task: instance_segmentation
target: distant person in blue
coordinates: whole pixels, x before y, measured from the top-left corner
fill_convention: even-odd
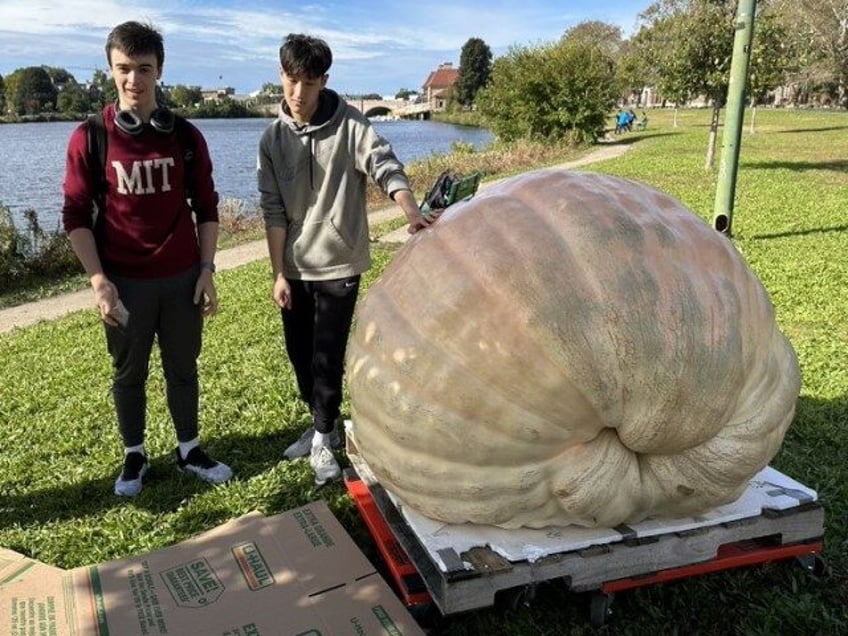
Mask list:
[[[619,134],[626,131],[627,129],[629,117],[628,112],[623,109],[620,109],[616,117],[616,126],[615,133]]]
[[[423,215],[412,193],[404,168],[387,141],[376,132],[366,117],[326,86],[333,53],[322,39],[300,34],[287,35],[279,52],[283,98],[278,119],[268,126],[260,141],[258,156],[258,185],[273,278],[272,298],[281,311],[286,350],[295,372],[300,396],[310,409],[313,424],[283,453],[286,459],[308,456],[318,486],[340,477],[341,471],[330,446],[339,441],[335,425],[340,413],[345,353],[361,276],[371,265],[365,192],[368,177],[404,210],[411,234],[432,224],[438,214]]]

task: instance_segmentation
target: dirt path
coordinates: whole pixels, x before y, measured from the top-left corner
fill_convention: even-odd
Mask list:
[[[86,309],[94,310],[93,295],[89,288],[80,291],[51,297],[38,301],[0,310],[0,334],[18,328],[22,328],[46,320],[56,319],[73,312]],[[219,271],[235,268],[259,259],[267,258],[267,249],[264,239],[220,251],[215,259]],[[603,144],[581,159],[556,166],[569,169],[617,157],[627,151],[630,146],[617,144]],[[395,205],[369,213],[369,221],[372,226],[401,216],[403,212]],[[380,242],[404,242],[409,235],[403,227],[380,238]],[[500,180],[481,184],[481,189],[488,187]]]

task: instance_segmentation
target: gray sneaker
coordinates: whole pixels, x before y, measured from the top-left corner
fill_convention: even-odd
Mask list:
[[[221,484],[230,480],[232,476],[232,471],[230,467],[220,462],[215,461],[208,457],[204,451],[197,445],[187,455],[184,460],[181,456],[179,446],[175,450],[175,455],[178,469],[183,472],[190,472],[196,475],[203,480],[213,484]]]
[[[310,426],[304,432],[299,439],[285,449],[283,454],[286,459],[291,460],[310,455],[312,447],[312,442],[315,432],[314,426]],[[331,434],[330,443],[332,448],[337,448],[341,445],[341,441],[338,430],[339,426],[337,423]]]
[[[341,470],[329,446],[323,445],[311,449],[310,458],[310,464],[315,473],[315,481],[316,485],[321,486],[330,481],[338,479],[341,475]]]
[[[136,452],[132,452],[125,454],[122,471],[115,483],[114,488],[115,494],[119,496],[133,497],[139,494],[142,488],[143,483],[143,479],[148,469],[148,460],[144,454]]]

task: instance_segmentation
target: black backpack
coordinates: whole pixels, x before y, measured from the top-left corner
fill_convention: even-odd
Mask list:
[[[108,186],[106,178],[105,168],[107,149],[107,139],[105,125],[102,112],[87,115],[87,150],[91,176],[94,187],[95,217],[99,216],[99,212],[105,209],[104,201]],[[184,181],[186,198],[191,200],[195,181],[195,168],[196,144],[188,123],[182,116],[174,115],[174,130],[183,153],[185,169]]]

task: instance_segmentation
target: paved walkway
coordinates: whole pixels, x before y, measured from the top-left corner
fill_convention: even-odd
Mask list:
[[[75,311],[94,308],[92,291],[87,288],[80,291],[51,297],[38,301],[0,310],[0,334],[18,328],[22,328],[44,320],[56,319]],[[216,257],[218,272],[238,267],[259,259],[267,258],[267,248],[264,240],[259,240],[232,248],[219,251]],[[557,167],[569,169],[600,161],[614,158],[626,152],[630,146],[621,144],[603,144],[579,160],[563,164]],[[369,221],[372,226],[402,216],[402,210],[396,206],[390,206],[373,212],[369,214]],[[379,242],[405,242],[409,235],[405,226],[379,238]],[[480,188],[484,189],[503,179],[482,183]]]

